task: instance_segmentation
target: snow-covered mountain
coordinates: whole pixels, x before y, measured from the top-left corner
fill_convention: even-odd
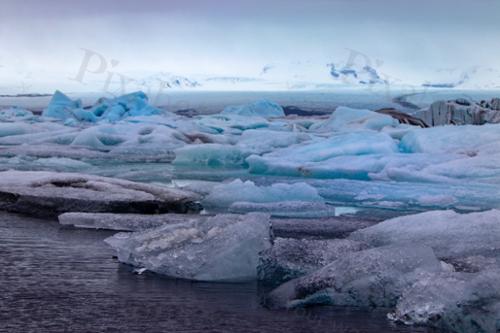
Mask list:
[[[201,84],[195,80],[184,76],[177,75],[170,73],[161,72],[157,74],[146,77],[142,79],[135,79],[135,83],[139,85],[150,86],[158,85],[164,88],[170,89],[181,88],[195,88],[201,86]]]
[[[358,85],[370,85],[389,84],[388,80],[383,79],[379,74],[376,69],[370,66],[366,65],[359,69],[350,66],[337,69],[336,65],[332,63],[327,65],[330,69],[330,74],[333,79],[344,83]]]

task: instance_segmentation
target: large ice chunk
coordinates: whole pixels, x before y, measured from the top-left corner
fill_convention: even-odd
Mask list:
[[[398,152],[398,148],[394,140],[388,134],[369,131],[361,131],[357,132],[338,134],[326,139],[318,139],[314,142],[292,146],[287,148],[277,150],[271,153],[262,156],[252,155],[246,159],[252,173],[294,176],[302,176],[324,178],[337,178],[342,177],[366,179],[370,172],[380,171],[386,165],[377,161],[384,155],[390,155]]]
[[[235,114],[218,114],[214,115],[206,116],[201,117],[196,121],[197,125],[213,133],[235,134],[236,133],[241,134],[241,131],[252,129],[265,128],[270,126],[269,121],[262,117],[256,116],[243,116]]]
[[[202,281],[216,281],[235,282],[255,280],[257,276],[257,268],[260,252],[264,251],[270,247],[270,223],[269,216],[264,214],[249,214],[247,215],[219,215],[209,218],[205,221],[192,221],[175,225],[167,225],[141,232],[131,233],[119,233],[105,241],[117,250],[119,261],[171,277]]]
[[[56,90],[47,108],[42,112],[44,117],[54,118],[65,121],[69,124],[73,124],[76,122],[94,122],[102,120],[106,120],[110,122],[115,122],[128,117],[145,116],[157,115],[165,112],[148,104],[148,98],[146,94],[142,92],[135,92],[111,99],[107,98],[101,98],[96,104],[89,108],[83,108],[80,100],[72,100],[61,92]]]
[[[173,165],[187,167],[200,167],[223,168],[240,168],[246,166],[245,158],[249,156],[250,153],[236,146],[219,144],[213,143],[215,144],[209,144],[187,145],[174,151],[176,156]]]
[[[455,209],[463,211],[471,211],[481,209],[490,209],[500,207],[500,188],[494,184],[452,183],[407,182],[401,179],[397,181],[367,181],[343,179],[323,180],[308,180],[308,184],[316,188],[321,196],[331,202],[341,205],[351,205],[364,207],[414,211],[434,209]]]
[[[223,110],[222,114],[229,115],[253,116],[266,117],[264,118],[277,117],[284,117],[285,115],[283,108],[278,104],[271,101],[264,100],[260,100],[253,103],[236,106],[228,106]]]
[[[28,110],[24,109],[20,107],[9,107],[11,108],[0,109],[0,121],[5,122],[10,122],[22,120],[30,120],[34,118],[34,116],[32,112]]]
[[[413,153],[436,153],[440,154],[449,153],[455,153],[467,156],[473,156],[484,153],[500,152],[497,142],[500,140],[500,125],[496,124],[489,124],[481,126],[475,126],[471,125],[463,126],[446,126],[423,129],[417,128],[411,131],[402,138],[400,146],[405,151]]]
[[[355,109],[347,107],[338,107],[332,114],[329,119],[321,123],[312,125],[309,130],[316,132],[350,131],[357,130],[372,130],[379,131],[386,127],[396,127],[400,124],[398,121],[390,116],[364,109]]]
[[[66,212],[98,212],[155,214],[160,213],[185,213],[191,211],[197,211],[201,208],[195,201],[199,198],[194,194],[186,191],[117,179],[72,173],[36,172],[6,171],[0,173],[0,209],[32,215],[54,217]]]
[[[323,304],[347,306],[372,306],[391,307],[395,305],[403,290],[416,281],[422,272],[439,272],[443,269],[441,263],[436,258],[431,248],[417,245],[411,246],[392,246],[347,253],[326,266],[303,277],[287,282],[271,292],[266,301],[269,307],[286,307],[290,308],[318,304]]]
[[[500,286],[498,282],[500,278],[500,269],[492,269],[476,274],[432,274],[424,275],[415,283],[404,292],[394,312],[388,315],[390,319],[412,325],[422,325],[433,326],[442,330],[457,332],[498,332],[500,328]]]
[[[393,244],[419,244],[431,247],[439,258],[462,258],[473,255],[500,256],[500,210],[491,210],[484,212],[465,214],[459,214],[453,211],[432,211],[414,215],[400,217],[385,221],[374,226],[353,233],[350,238],[354,240],[366,242],[373,246],[379,246]]]
[[[280,284],[287,281],[301,276],[316,270],[340,258],[348,253],[362,250],[363,246],[361,243],[343,239],[321,240],[294,239],[276,238],[271,249],[264,252],[261,256],[261,260],[258,268],[260,280],[274,284]]]
[[[56,91],[53,95],[49,104],[46,109],[43,110],[42,116],[46,117],[55,118],[61,120],[66,120],[74,117],[73,110],[81,108],[82,104],[80,100],[72,100],[67,96],[60,91]]]
[[[277,183],[270,186],[257,186],[254,182],[237,179],[229,183],[219,185],[214,187],[208,196],[204,199],[204,203],[209,206],[223,207],[227,207],[234,203],[239,202],[266,203],[270,203],[290,201],[323,202],[316,189],[304,183],[287,184],[285,183]]]

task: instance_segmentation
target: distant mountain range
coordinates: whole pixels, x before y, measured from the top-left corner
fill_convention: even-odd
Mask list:
[[[432,88],[450,88],[469,89],[500,89],[500,71],[492,68],[473,67],[474,68],[463,71],[448,81],[434,82],[426,82],[422,84],[423,87]]]
[[[353,65],[349,66],[330,63],[320,63],[312,61],[297,61],[286,63],[270,63],[255,69],[254,74],[238,75],[212,75],[208,74],[192,75],[182,75],[166,72],[144,75],[138,74],[125,76],[130,80],[124,83],[128,91],[142,90],[148,93],[154,93],[169,90],[207,90],[211,91],[236,90],[240,91],[279,90],[330,90],[340,88],[376,88],[385,89],[386,86],[419,89],[429,88],[433,89],[496,90],[500,89],[500,70],[492,68],[476,67],[464,70],[456,69],[437,70],[433,71],[427,69],[421,76],[430,78],[424,82],[389,79],[393,77],[380,69],[369,65],[359,66]],[[60,85],[52,87],[60,81],[54,79],[51,83],[44,82],[43,78],[48,76],[31,73],[17,86],[10,86],[0,87],[0,97],[10,97],[15,96],[21,92],[23,97],[34,97],[39,95],[31,93],[39,91],[51,91],[57,89],[64,89],[77,92],[82,88],[107,86],[101,79],[90,80],[84,85],[75,82],[68,88]],[[122,82],[114,80],[111,86],[111,90],[121,90]]]

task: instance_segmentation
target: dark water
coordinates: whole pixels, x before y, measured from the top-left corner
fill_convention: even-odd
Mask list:
[[[212,284],[170,280],[154,275],[134,275],[128,266],[121,265],[112,257],[114,253],[102,241],[110,232],[71,229],[60,227],[57,222],[32,219],[0,212],[0,332],[208,332],[350,332],[430,332],[429,330],[395,326],[386,319],[384,311],[370,313],[360,310],[350,309],[318,308],[309,312],[297,311],[270,311],[260,306],[258,301],[263,292],[256,284]]]

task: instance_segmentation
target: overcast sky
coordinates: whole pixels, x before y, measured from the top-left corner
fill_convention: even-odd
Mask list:
[[[128,73],[174,72],[181,75],[202,74],[256,76],[266,64],[290,64],[298,61],[322,64],[345,62],[349,49],[362,52],[378,63],[382,72],[410,81],[423,80],[430,71],[481,66],[500,68],[500,0],[311,0],[305,1],[291,0],[102,0],[0,0],[0,79],[2,87],[25,80],[44,80],[54,85],[66,78],[75,76],[82,63],[85,48],[105,56],[107,63],[113,59],[118,61],[117,70]]]

